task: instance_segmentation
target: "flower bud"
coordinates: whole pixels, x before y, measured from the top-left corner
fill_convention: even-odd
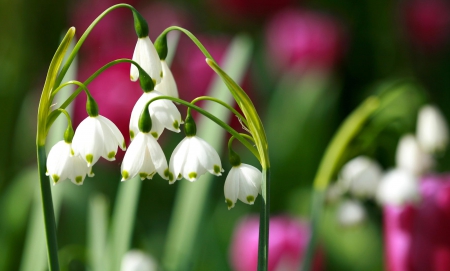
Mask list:
[[[375,195],[377,187],[382,175],[382,170],[377,162],[365,156],[358,156],[345,164],[342,169],[340,175],[340,180],[350,193],[356,196],[361,197],[372,197]]]
[[[410,134],[402,137],[397,147],[396,158],[396,163],[398,168],[405,170],[417,176],[419,176],[429,171],[432,167],[434,163],[433,158],[428,154],[424,152],[414,136]]]
[[[385,205],[389,205],[400,206],[404,205],[408,203],[413,203],[417,202],[420,198],[419,190],[419,186],[417,177],[410,172],[406,170],[402,169],[395,169],[386,173],[381,180],[377,190],[376,196],[379,203]]]
[[[359,201],[355,200],[346,199],[339,204],[336,215],[337,215],[337,219],[340,225],[344,227],[349,227],[356,226],[360,224],[365,220],[366,216],[366,212],[363,206]]]

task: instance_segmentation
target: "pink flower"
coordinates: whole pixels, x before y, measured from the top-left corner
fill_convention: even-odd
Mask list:
[[[270,220],[269,233],[269,256],[268,271],[287,270],[298,270],[302,258],[308,242],[309,236],[309,229],[306,223],[285,215],[272,217]],[[259,217],[255,216],[251,216],[243,219],[239,222],[235,230],[230,251],[231,264],[234,271],[248,271],[257,269],[258,240],[259,232]],[[322,270],[322,263],[320,255],[316,254],[313,270]]]
[[[292,69],[297,69],[301,71],[312,69],[316,69],[328,71],[334,67],[342,59],[344,52],[344,35],[342,27],[340,23],[331,17],[314,11],[290,9],[286,9],[276,14],[269,22],[266,28],[266,45],[268,57],[268,63],[273,66],[274,71],[281,69],[281,72]]]
[[[407,1],[403,7],[405,16],[407,32],[414,44],[428,51],[438,50],[444,46],[450,35],[450,4],[448,1],[440,0],[414,0],[412,1]]]
[[[224,16],[225,13],[228,18],[232,17],[238,21],[252,21],[256,19],[263,19],[284,7],[288,6],[294,2],[293,0],[280,0],[276,1],[270,0],[208,0],[210,8],[216,12],[218,16]]]
[[[387,271],[407,271],[424,270],[437,271],[450,270],[450,175],[444,175],[442,176],[429,176],[422,179],[420,186],[422,201],[419,205],[415,206],[410,205],[397,207],[389,206],[384,206],[384,219],[386,262]]]

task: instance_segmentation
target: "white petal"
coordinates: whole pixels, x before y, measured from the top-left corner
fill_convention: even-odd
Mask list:
[[[82,185],[86,176],[90,171],[90,169],[86,164],[81,158],[80,156],[72,156],[74,157],[70,157],[71,161],[71,167],[70,171],[69,178],[74,184],[78,185]]]
[[[146,178],[151,179],[156,172],[155,166],[154,166],[149,149],[145,147],[143,151],[144,151],[144,160],[142,166],[139,171],[139,173],[141,180],[144,180]]]
[[[138,63],[139,65],[140,53],[140,49],[142,42],[141,43],[139,38],[136,44],[132,59],[134,61]],[[136,66],[132,64],[130,70],[130,80],[134,82],[138,80],[139,76],[139,72]]]
[[[101,156],[108,160],[109,161],[113,161],[115,160],[115,156],[117,152],[118,143],[111,131],[107,125],[101,121],[99,121],[103,135],[103,148]]]
[[[396,161],[397,167],[408,171],[417,176],[425,173],[430,170],[433,164],[433,160],[431,156],[423,151],[421,147],[418,143],[416,139],[413,135],[409,134],[402,137],[397,147],[396,156]]]
[[[161,81],[161,77],[162,71],[161,62],[158,54],[153,44],[148,36],[143,38],[139,38],[138,42],[139,43],[139,52],[135,61],[142,67],[158,85]]]
[[[224,191],[225,201],[227,203],[228,207],[229,210],[234,207],[235,204],[238,198],[239,190],[240,174],[239,170],[235,167],[232,167],[232,168],[229,172],[225,181],[224,187]]]
[[[151,98],[148,93],[143,93],[143,94],[138,100],[134,106],[131,114],[130,121],[129,130],[130,128],[130,134],[133,133],[133,137],[130,136],[131,140],[133,140],[135,136],[139,133],[139,129],[138,124],[140,116],[146,104]]]
[[[365,220],[366,216],[366,212],[364,208],[360,202],[355,200],[351,200],[347,199],[340,203],[340,204],[337,210],[337,219],[340,225],[346,227],[350,227],[355,226],[361,223]]]
[[[144,133],[138,133],[135,138],[131,143],[125,154],[122,164],[121,169],[123,179],[121,180],[123,181],[127,180],[137,175],[142,167],[144,162],[146,145],[146,139]]]
[[[68,144],[63,140],[56,143],[51,149],[48,155],[46,164],[47,168],[47,175],[50,177],[54,184],[59,183],[67,178],[67,171],[66,169],[68,160],[70,156],[70,144]]]
[[[101,129],[101,125],[96,117],[88,117],[84,120],[83,120],[77,128],[72,142],[72,147],[76,155],[80,154],[79,155],[87,162],[88,166],[92,166],[97,162],[100,157],[103,150],[103,133]]]
[[[190,138],[186,137],[179,143],[172,153],[170,159],[169,165],[169,169],[174,175],[175,179],[180,179],[179,176],[184,166],[189,148],[189,139]]]
[[[382,175],[382,170],[379,164],[375,161],[365,156],[358,156],[345,164],[342,169],[340,173],[340,179],[341,185],[345,188],[349,190],[349,192],[358,197],[372,197],[375,195],[377,187]]]
[[[169,176],[166,176],[165,171],[169,169],[168,168],[167,161],[164,153],[161,147],[158,143],[155,138],[149,134],[148,133],[147,143],[147,147],[150,153],[151,159],[158,173],[161,177],[165,179],[169,179]]]
[[[175,132],[180,132],[179,126],[183,123],[181,117],[181,115],[178,109],[172,101],[166,100],[158,100],[151,103],[149,108],[152,119],[153,120],[156,118],[165,128]],[[163,95],[157,91],[153,91],[148,94],[153,98]]]
[[[250,165],[245,164],[241,164],[239,168],[240,174],[239,193],[238,198],[243,202],[249,204],[253,204],[261,189],[262,173],[256,168]]]
[[[417,128],[417,137],[418,141],[425,151],[429,153],[433,153],[437,152],[444,151],[448,143],[448,127],[447,122],[442,114],[439,109],[435,106],[429,105],[425,105],[420,109],[418,117]]]
[[[106,125],[111,133],[111,137],[112,135],[114,137],[116,141],[118,146],[123,150],[127,149],[126,148],[126,144],[123,136],[117,126],[110,120],[109,119],[102,116],[98,116],[100,121]]]
[[[198,159],[201,165],[208,171],[212,174],[217,176],[221,176],[221,172],[223,171],[220,158],[217,152],[211,145],[201,138],[195,135],[192,139],[193,148],[199,151],[198,155]]]
[[[400,206],[407,203],[412,203],[417,202],[420,198],[420,194],[418,181],[417,177],[410,172],[406,170],[402,169],[394,169],[385,174],[385,176],[381,180],[377,192],[377,198],[378,202],[384,205],[391,205]]]
[[[155,86],[155,90],[159,91],[162,95],[169,96],[171,96],[177,98],[179,97],[178,92],[177,86],[174,78],[172,74],[170,69],[167,64],[166,61],[162,60],[161,62],[163,77],[161,81],[158,85]]]

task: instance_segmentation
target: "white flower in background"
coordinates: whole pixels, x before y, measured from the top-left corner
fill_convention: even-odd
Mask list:
[[[159,91],[162,95],[170,96],[172,97],[179,98],[177,86],[175,80],[169,67],[165,60],[161,60],[162,72],[163,77],[162,78],[161,82],[159,84],[155,86],[155,90]]]
[[[366,212],[364,208],[360,202],[356,200],[344,199],[339,205],[336,213],[338,222],[341,226],[348,227],[355,226],[362,223],[366,217]]]
[[[123,256],[121,264],[121,271],[157,271],[157,264],[155,260],[147,254],[139,250],[130,250]]]
[[[340,173],[340,180],[345,188],[352,194],[358,197],[372,197],[375,195],[377,187],[382,175],[382,170],[379,164],[375,161],[365,156],[358,156],[345,164],[342,169]]]
[[[431,169],[434,163],[433,158],[428,154],[424,152],[414,136],[410,134],[402,137],[399,142],[397,147],[396,154],[396,164],[398,168],[406,170],[417,176],[419,176],[425,173]]]
[[[149,106],[149,112],[151,117],[152,123],[152,128],[150,132],[157,140],[165,128],[175,132],[180,132],[180,126],[183,122],[181,118],[181,115],[174,103],[171,101],[162,99],[152,102]],[[132,141],[139,131],[138,125],[140,116],[145,106],[150,100],[154,98],[163,95],[157,91],[152,91],[143,94],[136,103],[132,111],[130,121],[130,137]]]
[[[262,175],[261,171],[254,167],[250,165],[241,163],[237,166],[233,166],[229,172],[225,181],[224,189],[225,201],[227,203],[229,211],[233,207],[238,199],[247,204],[253,204],[261,190]]]
[[[379,203],[385,205],[389,205],[400,206],[409,203],[413,203],[417,202],[420,198],[418,178],[410,172],[406,170],[402,169],[395,169],[386,173],[384,177],[382,178],[378,187],[377,194],[376,196]]]
[[[152,178],[156,172],[164,179],[172,179],[169,172],[166,158],[160,146],[154,137],[148,133],[144,133],[140,132],[131,143],[124,157],[121,167],[122,181],[125,181],[139,174],[141,180]]]
[[[133,55],[132,60],[136,62],[141,66],[143,70],[147,72],[150,77],[154,80],[155,85],[161,83],[161,77],[162,71],[161,62],[158,54],[153,44],[148,36],[138,39]],[[139,71],[135,65],[131,65],[130,74],[130,79],[133,81],[137,81],[139,77]]]
[[[72,142],[72,147],[75,155],[80,155],[87,163],[88,167],[90,167],[96,163],[101,156],[110,161],[114,161],[118,146],[120,146],[122,150],[126,149],[125,139],[115,124],[108,119],[100,115],[93,117],[88,117],[81,122],[75,132]]]
[[[444,151],[447,145],[448,141],[448,128],[447,123],[444,117],[438,108],[434,106],[430,105],[426,105],[421,108],[419,112],[417,126],[417,139],[419,143],[426,152],[431,153],[439,152]]]
[[[169,164],[169,171],[174,174],[175,179],[170,184],[183,177],[192,182],[208,171],[216,176],[220,176],[223,171],[220,158],[215,149],[204,140],[197,136],[187,136],[176,147],[171,156]]]
[[[87,173],[90,177],[94,176],[90,174],[90,170],[85,161],[79,156],[73,156],[72,149],[72,144],[66,142],[63,140],[55,144],[51,149],[48,155],[47,160],[46,167],[47,165],[47,171],[46,175],[50,177],[54,185],[65,179],[69,178],[74,184],[78,185],[82,185]]]

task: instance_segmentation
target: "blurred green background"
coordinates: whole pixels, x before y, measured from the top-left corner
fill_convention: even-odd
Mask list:
[[[399,136],[407,132],[414,132],[417,107],[424,103],[435,103],[449,119],[450,84],[449,1],[397,1],[379,0],[351,1],[308,0],[301,1],[231,0],[153,1],[129,0],[148,21],[152,41],[166,27],[177,24],[187,28],[197,36],[220,62],[234,37],[244,34],[249,50],[242,74],[243,85],[259,110],[268,135],[272,165],[272,213],[308,218],[309,212],[309,194],[313,178],[326,146],[343,119],[370,94],[407,89],[393,105],[370,121],[362,134],[354,141],[346,159],[365,153],[377,159],[385,169],[393,166],[395,149]],[[44,237],[34,214],[39,214],[38,177],[36,167],[35,138],[37,106],[48,66],[62,36],[71,25],[77,27],[77,38],[95,17],[108,7],[118,2],[112,0],[80,1],[10,1],[0,0],[0,128],[0,270],[45,270],[45,250],[39,240],[30,241],[34,235]],[[67,181],[53,188],[58,211],[58,239],[63,270],[88,270],[86,256],[89,249],[91,215],[95,206],[108,217],[117,210],[119,188],[128,184],[120,183],[119,167],[123,154],[113,163],[99,162],[95,167],[96,177],[86,179],[84,185],[79,187]],[[369,201],[364,203],[370,212],[364,225],[347,229],[338,226],[334,214],[335,205],[327,207],[322,223],[320,242],[325,252],[325,270],[383,270],[383,257],[381,209],[374,203]],[[223,202],[223,177],[213,179],[208,187],[201,213],[201,234],[193,236],[195,245],[190,264],[193,270],[230,270],[228,251],[235,222],[248,213],[258,213],[259,205],[250,206],[239,203],[229,212]],[[145,180],[136,194],[136,213],[129,214],[132,220],[129,247],[142,249],[161,261],[172,213],[181,181],[170,187],[158,175],[152,180]],[[82,81],[103,64],[116,58],[125,57],[131,58],[136,38],[133,30],[131,13],[116,10],[95,29],[79,53],[77,78]],[[188,40],[181,36],[174,57],[172,68],[182,98],[189,100],[210,90],[212,74],[201,56]],[[107,116],[126,129],[130,111],[140,93],[127,79],[128,66],[122,70],[124,84],[120,88],[136,92],[132,95],[116,89],[105,74],[92,89],[102,111],[102,103]],[[162,139],[167,158],[184,135],[165,132]],[[74,106],[73,120],[78,124],[86,115],[82,100]],[[439,171],[447,171],[450,167],[447,156],[443,155],[438,167]],[[249,153],[241,152],[243,159],[256,166]],[[229,170],[227,155],[223,153],[222,164]],[[239,127],[237,120],[231,120],[233,127]],[[388,127],[379,133],[379,126]],[[31,251],[41,251],[38,256]]]

